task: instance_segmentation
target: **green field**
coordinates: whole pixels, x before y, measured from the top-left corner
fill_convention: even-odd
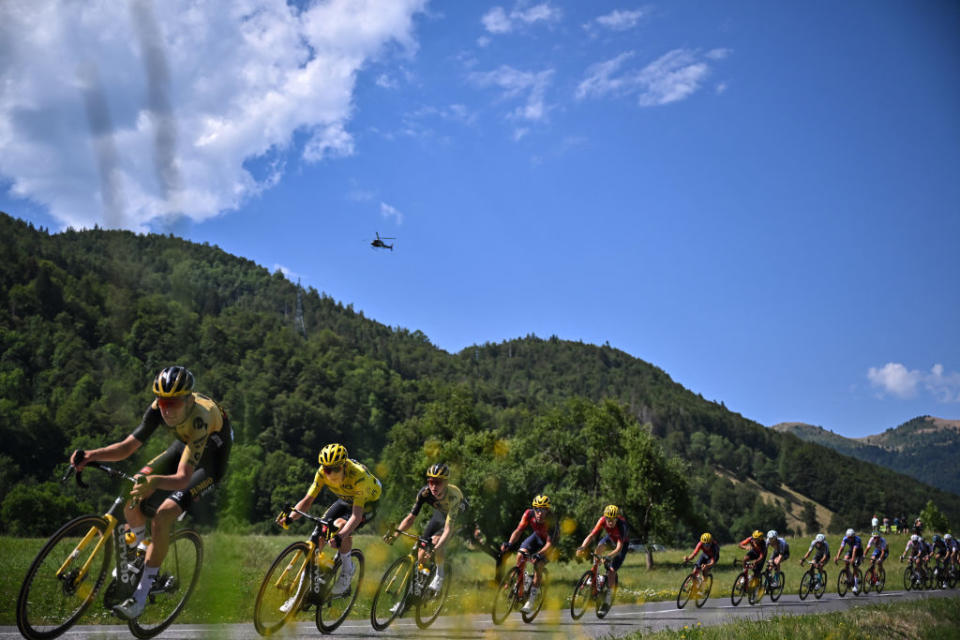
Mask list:
[[[197,590],[181,616],[179,622],[232,623],[251,621],[254,599],[264,573],[280,550],[297,538],[293,536],[246,536],[215,533],[204,536],[205,558]],[[655,554],[655,569],[647,571],[644,553],[630,553],[620,571],[618,602],[641,602],[675,599],[681,582],[690,569],[681,565],[682,558],[689,550],[665,550]],[[446,612],[488,612],[493,596],[494,565],[490,557],[478,552],[460,552],[452,562],[454,575]],[[15,625],[13,605],[27,568],[44,540],[0,537],[0,602],[11,603],[0,610],[0,625]],[[377,537],[364,535],[355,537],[355,547],[364,551],[366,562],[363,590],[351,617],[368,617],[372,597],[383,571],[393,559],[411,548],[400,539],[390,548]],[[549,565],[548,607],[567,607],[574,584],[588,565],[574,562],[559,562]],[[713,598],[727,598],[736,573],[732,560],[742,558],[743,552],[734,545],[722,546],[720,564],[714,571]],[[790,540],[792,556],[787,560],[785,593],[796,593],[803,570],[798,561],[806,551],[809,539]],[[888,560],[888,588],[899,589],[900,564],[895,561],[906,538],[894,537],[894,547]],[[115,619],[96,603],[83,619],[85,623],[115,623]],[[835,591],[837,568],[830,564],[829,569],[828,592]],[[840,538],[830,537],[829,541],[834,554]]]

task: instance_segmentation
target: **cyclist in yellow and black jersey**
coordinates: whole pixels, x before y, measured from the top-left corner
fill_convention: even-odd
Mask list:
[[[97,449],[73,452],[70,463],[79,471],[88,463],[96,461],[119,461],[128,458],[144,444],[160,426],[176,438],[163,453],[149,461],[136,476],[142,480],[131,491],[131,499],[124,510],[129,530],[134,534],[130,546],[134,547],[144,539],[147,517],[152,517],[152,538],[146,552],[145,565],[137,588],[132,597],[113,608],[116,614],[127,619],[137,618],[145,607],[150,588],[168,550],[171,527],[178,517],[210,493],[224,475],[233,437],[228,417],[217,403],[205,395],[194,392],[194,375],[183,366],[171,366],[162,370],[153,381],[154,400],[145,412],[141,422],[125,440]]]
[[[355,567],[349,553],[352,548],[352,534],[375,518],[377,504],[382,492],[381,482],[362,464],[349,458],[344,445],[334,443],[322,448],[318,458],[320,467],[307,493],[295,506],[299,511],[308,511],[324,486],[337,496],[337,500],[326,510],[323,517],[333,521],[338,530],[332,542],[339,550],[343,568],[333,588],[333,595],[340,595],[348,589]],[[294,512],[289,514],[281,513],[276,520],[282,526],[287,527],[287,519],[296,520],[302,516]],[[325,540],[320,538],[320,551],[325,544]]]
[[[466,510],[467,504],[459,488],[449,483],[449,467],[443,463],[436,463],[426,471],[427,483],[418,493],[412,509],[396,528],[397,531],[404,531],[412,525],[425,503],[434,508],[434,513],[422,533],[422,537],[431,539],[435,547],[436,555],[437,571],[428,588],[439,592],[443,582],[444,547],[455,530],[456,519]],[[397,533],[392,531],[384,535],[384,539],[389,545],[395,540]],[[422,548],[419,552],[419,561],[424,561]]]

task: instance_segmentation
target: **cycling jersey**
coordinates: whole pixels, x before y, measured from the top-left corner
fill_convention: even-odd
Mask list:
[[[922,552],[922,543],[918,541],[916,542],[911,540],[908,541],[904,551],[904,555],[909,555],[910,557],[914,557],[918,555]]]
[[[607,526],[606,517],[600,517],[590,534],[591,537],[600,533],[601,529],[605,531],[606,535],[603,540],[609,540],[613,546],[622,541],[625,548],[629,543],[629,539],[626,522],[623,517],[617,517],[612,527]]]
[[[523,530],[527,527],[532,529],[534,533],[544,544],[556,537],[558,529],[558,520],[556,514],[552,511],[548,512],[540,523],[536,521],[534,510],[531,508],[525,510],[517,529]]]
[[[452,525],[456,518],[466,510],[467,504],[462,493],[457,486],[447,484],[443,498],[436,498],[430,490],[428,486],[424,486],[419,492],[410,513],[418,516],[423,505],[428,504],[437,512],[445,517],[445,525]]]
[[[821,547],[817,547],[818,543],[814,540],[810,545],[808,551],[815,551],[815,559],[818,559],[822,556],[829,556],[830,554],[828,542],[825,540],[821,543]]]
[[[860,550],[862,553],[862,541],[859,536],[853,535],[855,536],[846,536],[842,539],[841,546],[841,551],[845,546],[849,546],[852,551]]]
[[[146,442],[158,427],[162,426],[185,445],[180,460],[185,461],[194,467],[198,466],[202,457],[210,435],[219,432],[225,423],[225,413],[215,401],[200,393],[193,393],[193,405],[181,423],[170,427],[164,422],[156,398],[145,412],[141,422],[134,430],[131,435],[142,443]],[[232,441],[232,432],[229,437]]]
[[[380,499],[382,488],[380,482],[364,465],[352,459],[348,459],[345,462],[341,480],[337,485],[330,481],[325,475],[322,468],[318,470],[308,492],[309,497],[316,498],[324,486],[328,488],[344,502],[362,507],[368,503],[375,502]]]
[[[951,538],[947,543],[948,551],[952,552],[957,551],[960,546],[955,538]]]
[[[701,541],[697,545],[694,550],[692,556],[701,551],[705,557],[706,556],[708,560],[712,560],[717,561],[719,558],[720,545],[715,542],[706,543],[706,544]]]
[[[872,546],[877,549],[884,550],[887,548],[887,543],[885,539],[881,536],[872,536],[868,541],[868,547]]]
[[[749,543],[751,548],[747,551],[755,553],[757,556],[766,555],[767,547],[765,540],[763,538],[755,539],[751,536],[743,540],[740,544],[741,547]]]
[[[789,545],[787,541],[783,538],[775,538],[775,544],[770,545],[774,553],[774,557],[780,555],[785,557],[789,557]]]

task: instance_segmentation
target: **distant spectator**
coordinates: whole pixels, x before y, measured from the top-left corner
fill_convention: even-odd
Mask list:
[[[922,536],[923,524],[921,518],[917,517],[914,523],[914,533],[919,536]]]
[[[879,524],[879,520],[878,515],[874,514],[871,521],[871,532],[874,532],[878,530]]]
[[[900,525],[901,521],[899,517],[894,517],[893,524],[893,532],[895,533],[899,533],[900,531]]]

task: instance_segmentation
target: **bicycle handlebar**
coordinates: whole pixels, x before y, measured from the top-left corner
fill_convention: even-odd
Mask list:
[[[139,479],[124,472],[96,461],[86,463],[85,468],[92,468],[97,469],[105,473],[112,478],[117,479],[124,479],[136,485],[139,483]],[[82,479],[82,470],[78,470],[70,463],[60,481],[65,482],[69,479],[70,475],[75,473],[75,480],[78,486],[82,488],[87,488],[88,486]],[[78,450],[77,462],[82,462],[86,455],[84,450]]]

